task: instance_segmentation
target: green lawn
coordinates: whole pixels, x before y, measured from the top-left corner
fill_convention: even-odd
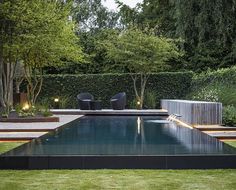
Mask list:
[[[236,170],[51,170],[45,171],[41,170],[39,171],[0,171],[0,189],[9,190],[24,190],[28,189],[32,190],[41,189],[45,190],[56,189],[60,189],[64,190],[69,189],[75,189],[82,190],[89,189],[94,190],[99,189],[118,189],[122,190],[125,189],[160,190],[164,190],[168,189],[173,190],[195,189],[214,190],[236,190]]]
[[[69,189],[75,189],[84,190],[89,189],[94,190],[99,189],[118,189],[122,190],[125,189],[160,190],[178,190],[191,189],[198,190],[196,189],[213,190],[232,190],[236,189],[236,170],[42,170],[26,171],[2,170],[0,173],[0,189],[9,190],[25,190],[29,189],[32,190],[45,189],[49,190],[54,189],[60,189],[64,190]],[[0,151],[3,152],[21,144],[22,143],[0,143]],[[236,142],[229,144],[234,144],[236,147]]]
[[[233,142],[225,142],[228,144],[232,146],[236,147],[236,141],[231,141]]]
[[[0,142],[0,154],[8,151],[9,150],[13,149],[14,148],[23,144],[22,142]]]

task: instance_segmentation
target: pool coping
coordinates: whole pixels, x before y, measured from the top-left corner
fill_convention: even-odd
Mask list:
[[[138,115],[162,116],[168,116],[168,111],[163,109],[140,109],[142,110],[134,109],[116,110],[109,109],[95,110],[89,110],[71,109],[51,109],[51,112],[55,114],[74,115],[93,115],[112,116],[134,116]]]
[[[0,156],[0,169],[17,169],[21,170],[46,169],[236,169],[236,155],[168,155],[146,156],[132,155],[118,156],[120,155],[114,156],[103,155],[99,156],[89,156],[67,155],[59,156],[54,155],[52,156]]]

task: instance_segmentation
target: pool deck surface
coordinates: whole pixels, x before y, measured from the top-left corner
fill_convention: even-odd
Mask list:
[[[231,127],[216,125],[196,125],[194,127],[203,132],[211,136],[219,139],[220,140],[236,140],[236,127]]]
[[[236,131],[236,127],[231,127],[216,125],[199,125],[195,126],[196,128],[202,131]]]
[[[59,118],[59,122],[49,122],[45,123],[39,122],[35,123],[6,123],[0,122],[0,140],[29,140],[40,137],[41,136],[62,126],[72,121],[81,117],[83,117],[80,115],[57,115],[60,119]]]
[[[71,109],[52,109],[51,111],[55,114],[61,114],[78,115],[118,115],[149,115],[164,116],[168,116],[168,111],[163,109],[152,109],[140,110],[134,109],[116,110],[109,109],[95,110],[89,110]]]

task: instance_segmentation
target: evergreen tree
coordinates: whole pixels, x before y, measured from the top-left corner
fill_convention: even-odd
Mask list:
[[[185,41],[183,48],[186,52],[185,60],[188,64],[183,64],[181,68],[191,69],[196,71],[200,71],[208,69],[216,69],[222,67],[228,67],[235,64],[236,49],[236,26],[235,22],[236,16],[236,0],[178,0],[144,0],[137,12],[137,7],[129,10],[125,9],[120,10],[127,13],[134,11],[131,18],[133,18],[132,22],[128,19],[122,19],[128,22],[134,23],[142,29],[146,27],[155,28],[156,34],[174,38],[181,38]],[[127,17],[130,15],[122,13],[122,15]]]

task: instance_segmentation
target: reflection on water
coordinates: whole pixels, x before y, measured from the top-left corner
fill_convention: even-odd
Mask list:
[[[89,117],[84,117],[66,126],[61,130],[56,131],[52,134],[36,140],[10,152],[7,154],[22,155],[166,155],[189,154],[209,154],[236,153],[234,149],[215,139],[194,129],[192,131],[191,129],[178,126],[172,123],[162,122],[157,121],[162,118],[145,116],[140,117],[132,116],[120,116],[116,117],[110,116],[93,116]],[[155,122],[148,122],[154,120]]]

